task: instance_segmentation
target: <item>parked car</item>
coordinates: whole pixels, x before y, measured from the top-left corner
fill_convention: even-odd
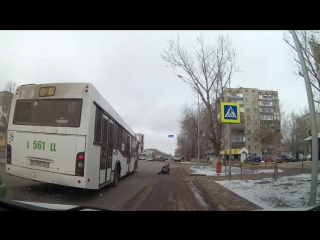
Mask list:
[[[294,157],[290,154],[284,154],[279,157],[281,157],[283,161],[288,162],[295,162],[296,161],[295,157]]]
[[[308,156],[307,154],[307,160],[311,161],[312,159],[312,157],[310,153]]]
[[[302,154],[299,154],[299,160],[302,161],[306,161],[307,159],[307,157]]]
[[[302,154],[298,154],[298,161],[306,161],[307,158]],[[292,155],[296,161],[296,154],[292,154]]]
[[[265,156],[263,159],[264,162],[274,162],[274,157],[269,156]],[[277,163],[282,163],[283,161],[284,160],[280,157],[277,157]]]
[[[261,156],[250,156],[244,161],[249,162],[261,162]]]

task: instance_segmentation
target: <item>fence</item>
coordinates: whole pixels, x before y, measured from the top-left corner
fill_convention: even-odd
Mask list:
[[[278,164],[263,162],[265,163],[245,163],[237,162],[233,161],[231,165],[231,175],[240,175],[240,179],[243,179],[243,176],[254,175],[256,176],[263,175],[264,178],[266,175],[270,175],[270,177],[275,177],[277,172],[277,177],[285,176],[294,175],[305,173],[311,173],[312,169],[311,166],[312,162],[310,161],[293,162],[287,163],[276,163]],[[229,162],[227,161],[223,163],[222,174],[227,175],[229,174]],[[320,169],[318,165],[318,172],[320,172]]]

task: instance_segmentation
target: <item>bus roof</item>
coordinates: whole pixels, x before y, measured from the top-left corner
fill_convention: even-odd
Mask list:
[[[86,82],[61,82],[57,83],[49,83],[41,84],[23,85],[19,87],[19,94],[18,98],[31,98],[31,92],[33,97],[34,89],[35,88],[40,89],[40,87],[49,86],[49,85],[58,87],[60,85],[67,85],[64,87],[59,89],[63,89],[65,94],[66,93],[67,93],[70,88],[78,85],[81,89],[87,85],[88,85],[91,90],[91,99],[98,105],[119,124],[123,127],[132,135],[136,138],[138,138],[136,134],[133,130],[122,118],[106,99],[105,99],[95,87],[92,83]],[[77,89],[72,88],[72,93],[77,93]],[[30,89],[30,91],[21,91],[21,89]],[[71,96],[70,95],[70,94],[70,93],[65,95]]]

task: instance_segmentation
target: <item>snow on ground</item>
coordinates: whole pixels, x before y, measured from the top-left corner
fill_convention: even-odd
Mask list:
[[[209,208],[209,206],[203,198],[201,193],[194,185],[192,181],[189,183],[188,184],[189,189],[193,192],[193,193],[198,202],[204,207],[208,210]]]
[[[271,178],[267,178],[259,180],[238,180],[216,181],[216,182],[237,194],[242,197],[250,201],[264,209],[269,209],[269,210],[281,208],[291,208],[306,207],[308,206],[309,196],[311,184],[311,174],[302,174],[294,176],[284,176],[275,181]],[[320,182],[318,182],[317,199],[317,205],[320,204],[320,188],[319,186]],[[317,178],[320,179],[320,176]]]
[[[218,176],[218,174],[216,172],[216,168],[212,166],[202,166],[196,167],[198,166],[191,166],[190,169],[191,173],[200,174],[204,174],[208,176]],[[251,170],[247,168],[242,168],[242,174],[250,174],[269,173],[273,173],[274,171],[274,169],[263,169],[263,168]],[[241,168],[239,167],[232,167],[231,170],[231,174],[234,175],[240,175],[241,173]],[[222,170],[219,176],[224,176],[229,174],[229,167],[227,166],[225,171],[225,167],[223,165]],[[283,172],[283,170],[279,169],[278,168],[278,172]]]

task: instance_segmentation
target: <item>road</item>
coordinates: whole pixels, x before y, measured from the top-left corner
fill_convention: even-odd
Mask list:
[[[176,163],[170,161],[171,165],[171,174],[167,175],[159,175],[156,173],[160,170],[164,163],[154,162],[149,162],[141,160],[139,169],[133,174],[126,176],[120,180],[117,187],[107,186],[99,190],[86,190],[44,183],[41,183],[8,175],[5,172],[5,165],[0,162],[0,174],[4,182],[7,184],[8,188],[6,199],[25,201],[77,205],[81,205],[101,207],[116,210],[160,211],[185,210],[190,211],[213,210],[210,206],[202,193],[193,183],[192,179],[186,170],[190,164]]]

